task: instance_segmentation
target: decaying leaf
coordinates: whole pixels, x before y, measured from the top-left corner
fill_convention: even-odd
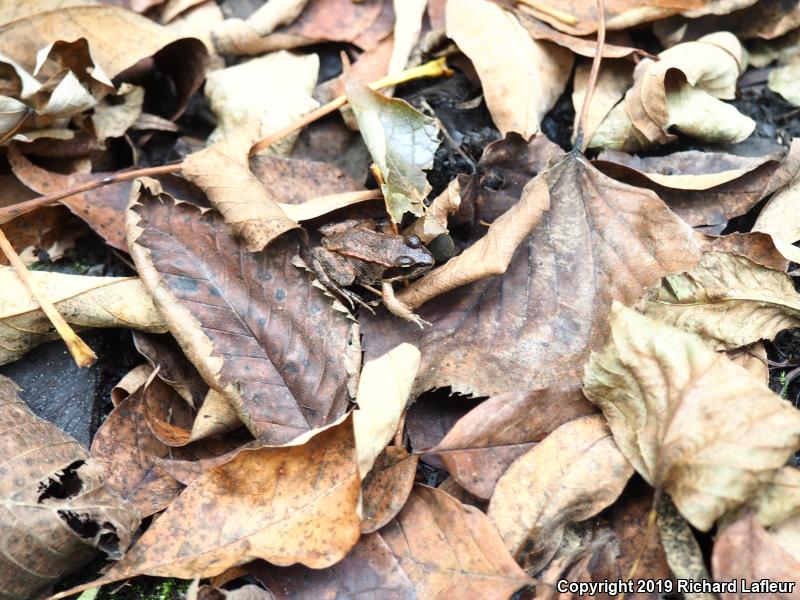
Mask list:
[[[602,62],[594,90],[584,130],[585,139],[591,139],[593,134],[608,114],[623,97],[633,82],[633,67],[628,61],[620,60]],[[584,60],[577,63],[573,85],[572,101],[576,114],[573,126],[573,142],[578,128],[579,117],[586,95],[586,90],[589,78],[591,62]]]
[[[771,235],[776,247],[784,257],[791,261],[796,262],[800,260],[800,249],[794,246],[794,242],[800,240],[800,204],[798,196],[800,189],[800,178],[794,177],[775,193],[760,212],[752,229]]]
[[[380,529],[395,517],[405,504],[413,487],[418,461],[418,455],[411,454],[401,447],[389,446],[378,456],[371,471],[364,480],[363,487],[363,519],[361,530],[363,534],[371,533]]]
[[[764,527],[769,527],[800,514],[800,469],[793,466],[784,466],[769,483],[761,488],[753,503],[756,519]]]
[[[564,424],[515,461],[498,480],[489,505],[488,515],[497,528],[510,552],[534,574],[547,564],[558,548],[566,525],[587,519],[613,503],[626,485],[633,471],[630,465],[617,448],[610,431],[601,415],[588,415]]]
[[[434,269],[397,295],[404,303],[416,308],[426,301],[417,314],[433,325],[420,332],[410,330],[383,313],[362,317],[367,357],[375,357],[405,340],[415,344],[423,354],[415,391],[451,386],[454,391],[481,396],[572,382],[591,349],[602,344],[612,299],[633,303],[664,275],[689,269],[700,259],[700,240],[689,226],[672,213],[651,191],[621,184],[602,175],[579,153],[570,153],[552,161],[550,167],[526,185],[519,202],[503,212],[515,198],[485,187],[478,217],[494,221],[485,236],[440,268]],[[492,184],[489,176],[483,186]]]
[[[707,348],[699,338],[648,318],[617,304],[611,313],[611,336],[605,348],[594,354],[586,367],[584,390],[588,398],[600,407],[607,419],[620,450],[650,484],[669,493],[682,515],[694,526],[703,531],[708,530],[719,516],[747,501],[759,486],[770,480],[800,443],[800,414],[747,372],[724,356]]]
[[[260,558],[285,567],[298,562],[319,570],[341,560],[358,540],[360,533],[360,520],[357,511],[360,491],[352,422],[349,417],[336,425],[323,430],[303,444],[280,447],[263,446],[240,451],[232,460],[205,473],[185,490],[149,528],[131,549],[98,583],[120,580],[138,574],[184,578],[207,577],[219,574],[228,568]],[[180,544],[173,543],[176,538],[183,540]]]
[[[769,597],[781,600],[795,600],[800,597],[800,561],[788,554],[757,521],[753,515],[748,515],[723,529],[715,542],[712,558],[714,576],[717,581],[729,581],[746,582],[752,591],[748,592],[738,587],[736,592],[721,593],[723,600],[741,599],[746,600],[761,598],[770,591]],[[781,585],[780,589],[762,589],[757,586],[765,581]]]
[[[399,223],[406,211],[418,216],[424,212],[423,200],[431,189],[424,172],[433,166],[434,155],[439,144],[438,136],[439,128],[434,118],[423,115],[403,100],[389,98],[373,90],[354,78],[348,78],[346,85],[346,94],[356,117],[361,134],[385,182],[382,187],[389,214],[395,223]]]
[[[768,77],[768,88],[779,94],[792,104],[796,106],[800,105],[800,89],[797,84],[798,75],[800,74],[800,63],[796,60],[792,60],[787,64],[779,66],[771,70]]]
[[[514,15],[489,0],[450,0],[447,4],[447,34],[472,61],[480,77],[486,102],[495,124],[501,133],[518,132],[526,139],[538,132],[542,118],[553,107],[565,88],[571,73],[573,56],[568,50],[549,42],[534,40]]]
[[[378,358],[365,363],[360,375],[356,401],[358,407],[353,414],[353,423],[357,445],[360,478],[364,479],[371,469],[375,460],[393,438],[409,399],[409,395],[419,366],[420,356],[418,349],[409,344],[402,344]]]
[[[614,107],[603,122],[599,125],[589,143],[590,147],[632,151],[671,141],[677,137],[669,131],[675,130],[694,138],[713,143],[731,142],[736,143],[746,139],[755,128],[755,122],[721,100],[734,98],[737,79],[746,66],[746,54],[736,37],[727,32],[718,32],[704,37],[695,42],[687,42],[668,49],[658,55],[658,60],[645,59],[638,64],[634,72],[634,85],[626,94],[625,99]]]
[[[262,250],[275,238],[299,226],[284,214],[268,190],[264,188],[249,168],[248,155],[252,144],[261,137],[257,126],[247,128],[238,128],[231,134],[205,149],[191,155],[183,161],[181,170],[184,176],[203,190],[231,228],[234,234],[244,240],[248,251],[255,252]],[[135,186],[131,193],[136,194]]]
[[[574,419],[594,412],[596,408],[584,398],[578,385],[566,386],[553,385],[547,388],[523,393],[513,392],[498,395],[483,402],[457,421],[438,444],[429,450],[429,454],[438,454],[449,472],[460,485],[479,498],[491,499],[497,480],[516,459],[524,454],[558,427]]]
[[[666,276],[661,285],[643,306],[644,313],[663,322],[699,335],[716,350],[729,350],[764,339],[770,339],[783,329],[800,326],[800,295],[796,292],[791,278],[785,273],[761,266],[743,256],[720,252],[707,252],[696,266],[686,273]]]
[[[0,543],[0,587],[5,598],[22,600],[32,597],[65,574],[77,569],[90,560],[98,547],[117,559],[124,553],[139,523],[139,517],[131,506],[119,498],[105,486],[102,467],[92,459],[79,443],[49,423],[34,416],[18,397],[16,385],[7,377],[0,377],[0,428],[2,432],[3,463],[0,467],[0,496],[3,506],[0,523],[3,533]]]
[[[205,93],[218,120],[218,126],[208,139],[211,144],[231,136],[241,135],[241,130],[250,127],[255,123],[260,123],[260,138],[276,132],[317,107],[319,103],[310,96],[316,84],[319,68],[319,58],[315,53],[302,56],[281,51],[209,73],[205,87]],[[290,151],[296,136],[282,140],[268,149],[273,153],[285,154]],[[272,6],[272,1],[264,7]]]
[[[245,424],[257,436],[276,444],[288,442],[302,433],[329,424],[343,414],[348,401],[348,380],[358,369],[359,356],[346,315],[331,309],[325,296],[311,285],[311,280],[291,263],[298,250],[298,240],[287,237],[272,243],[266,252],[251,253],[226,232],[217,211],[204,212],[189,203],[176,203],[150,180],[135,183],[128,223],[130,251],[144,282],[177,342],[210,386],[230,401]]]
[[[71,275],[53,272],[35,271],[29,273],[67,322],[78,328],[91,327],[126,327],[154,332],[166,331],[166,324],[154,306],[141,281],[134,277],[98,277]],[[59,338],[48,319],[11,267],[0,267],[0,288],[3,292],[0,302],[0,365],[17,359],[30,349],[46,341]]]
[[[405,69],[412,51],[420,36],[422,27],[422,23],[428,0],[393,0],[395,16],[395,22],[393,36],[393,47],[388,69],[388,74],[395,74]]]

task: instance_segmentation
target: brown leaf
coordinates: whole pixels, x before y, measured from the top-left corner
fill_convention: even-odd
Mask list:
[[[558,427],[571,420],[595,412],[594,406],[586,400],[577,385],[567,386],[554,386],[548,388],[526,392],[510,392],[493,397],[480,404],[456,422],[446,435],[429,453],[439,455],[447,469],[456,481],[468,491],[480,498],[487,499],[491,497],[498,479],[517,458],[524,454]]]
[[[67,322],[79,328],[94,327],[126,327],[154,332],[164,332],[166,325],[139,279],[134,277],[99,277],[72,275],[55,272],[33,271],[30,276],[53,303]],[[0,365],[16,360],[32,348],[46,341],[59,338],[47,316],[22,282],[12,267],[0,266],[0,289],[4,290],[0,304]]]
[[[176,117],[182,113],[188,99],[202,83],[209,54],[199,39],[181,38],[165,28],[144,17],[117,6],[84,4],[80,6],[68,5],[52,10],[41,2],[28,3],[29,8],[23,16],[15,15],[0,33],[0,53],[14,60],[32,73],[36,64],[37,52],[57,40],[75,40],[85,37],[95,62],[109,78],[113,79],[151,56],[155,65],[171,79],[176,88],[178,98],[177,107],[170,116]]]
[[[738,585],[734,590],[720,594],[722,600],[754,600],[765,597],[765,592],[770,592],[768,597],[783,600],[795,600],[800,598],[800,560],[795,559],[781,548],[764,528],[758,523],[753,515],[747,515],[723,529],[715,542],[712,558],[714,578],[719,582],[735,581]],[[775,584],[776,589],[760,588],[756,586]],[[779,582],[786,582],[778,589]],[[747,591],[743,586],[748,585]]]
[[[484,238],[398,294],[400,299],[414,307],[465,282],[475,281],[468,286],[437,297],[417,311],[420,317],[433,324],[418,333],[382,313],[362,319],[367,357],[377,356],[404,340],[415,344],[423,355],[415,392],[449,385],[456,392],[486,395],[574,382],[591,349],[600,347],[607,331],[607,320],[613,298],[631,304],[666,274],[689,269],[699,260],[700,240],[689,226],[672,213],[652,192],[621,184],[602,175],[580,154],[570,153],[554,161],[549,168],[527,184],[520,200],[495,221]],[[508,195],[489,196],[479,213],[496,214],[508,206]],[[513,233],[521,241],[515,249],[510,237]],[[501,205],[500,211],[492,208],[492,199]]]
[[[331,163],[266,155],[255,155],[249,161],[250,169],[263,186],[267,188],[276,200],[281,204],[298,205],[313,198],[346,192],[363,191],[364,185]]]
[[[150,180],[135,183],[128,223],[131,254],[145,284],[178,343],[208,384],[232,403],[243,422],[257,436],[276,444],[288,442],[302,433],[329,424],[343,414],[349,398],[348,381],[358,368],[359,356],[346,316],[329,308],[329,300],[311,285],[311,279],[290,263],[298,250],[297,240],[287,236],[273,243],[267,252],[249,253],[226,232],[218,212],[202,212],[188,203],[176,203],[168,196],[161,193],[157,183]]]
[[[418,455],[408,453],[405,449],[394,446],[389,446],[378,456],[372,469],[363,482],[363,521],[361,527],[362,533],[367,534],[378,530],[391,521],[404,506],[414,484],[418,459]]]
[[[534,40],[548,40],[568,49],[577,55],[590,58],[595,55],[597,48],[596,40],[590,38],[573,36],[554,28],[547,23],[533,16],[521,6],[525,5],[517,5],[521,8],[510,7],[512,11]],[[610,43],[615,39],[613,35],[608,37],[602,49],[602,57],[607,58],[619,58],[628,57],[633,54],[645,54],[644,52],[631,46],[627,36],[616,36],[624,39],[615,43]]]
[[[286,566],[299,562],[318,570],[340,561],[357,541],[360,534],[360,521],[357,510],[360,490],[351,417],[320,432],[301,445],[278,447],[265,446],[240,451],[232,461],[210,470],[187,488],[150,527],[131,549],[98,583],[123,579],[139,574],[178,578],[211,577],[231,567],[260,558],[278,565]]]
[[[781,187],[785,181],[785,173],[779,168],[780,156],[776,154],[747,158],[722,153],[691,151],[678,152],[661,157],[640,158],[615,151],[603,151],[592,164],[606,174],[623,182],[653,190],[680,216],[693,226],[716,226],[713,231],[718,232],[723,229],[728,220],[745,213],[757,202],[767,194],[770,188]]]
[[[794,170],[793,177],[770,198],[759,214],[753,227],[753,231],[763,232],[771,235],[776,247],[784,257],[793,262],[800,260],[800,249],[794,246],[794,242],[800,240],[800,226],[798,226],[798,183],[797,167],[789,156],[781,173],[790,173]]]
[[[134,332],[133,337],[136,348],[147,360],[151,368],[150,371],[157,370],[157,377],[168,384],[191,406],[200,406],[208,390],[208,386],[202,379],[196,369],[183,353],[175,340],[169,334],[161,335]]]
[[[619,451],[602,415],[591,415],[578,418],[563,425],[511,464],[498,481],[489,505],[488,514],[500,533],[509,551],[534,574],[546,565],[557,551],[566,525],[587,519],[616,501],[634,470]]]
[[[486,102],[495,124],[502,134],[517,132],[527,139],[538,132],[542,118],[553,107],[565,88],[571,72],[573,56],[568,50],[548,42],[534,41],[514,15],[489,0],[450,0],[447,5],[447,34],[472,61],[480,77]]]
[[[144,401],[148,392],[143,386],[117,406],[106,419],[93,438],[91,454],[103,466],[107,479],[107,487],[136,507],[143,518],[163,510],[183,489],[182,485],[153,462],[153,457],[168,457],[171,450],[153,435],[146,421]]]
[[[287,218],[269,191],[264,188],[249,168],[248,155],[252,143],[260,137],[258,127],[241,130],[186,158],[182,164],[182,174],[206,193],[212,205],[218,209],[236,237],[242,238],[248,251],[255,252],[262,250],[274,239],[285,232],[298,227],[296,223]]]
[[[20,600],[36,596],[38,591],[89,561],[99,547],[117,559],[125,551],[139,523],[139,517],[130,505],[121,500],[106,487],[102,467],[92,459],[79,443],[49,423],[33,415],[17,395],[18,388],[10,379],[0,376],[0,423],[3,463],[0,467],[0,494],[4,508],[0,522],[3,534],[0,544],[0,584],[4,597]]]
[[[800,512],[800,469],[793,466],[784,466],[770,482],[759,490],[759,495],[754,499],[753,506],[758,522],[765,527],[770,527],[788,519],[796,517]]]
[[[763,342],[758,342],[738,349],[732,350],[727,352],[728,357],[735,363],[745,369],[757,378],[768,384],[769,382],[769,370],[767,353]]]
[[[617,304],[611,315],[611,336],[605,348],[593,354],[584,375],[584,392],[604,413],[621,451],[650,484],[669,493],[682,515],[695,527],[706,532],[719,516],[745,502],[764,482],[769,480],[800,444],[800,416],[794,408],[722,354],[714,353],[697,337],[651,319]]]
[[[633,83],[633,66],[629,61],[619,60],[611,60],[602,62],[592,97],[584,130],[584,139],[591,139],[593,134],[609,113],[622,98]],[[582,107],[585,100],[591,65],[591,61],[584,59],[577,62],[573,84],[572,103],[575,110],[572,138],[574,143]]]
[[[790,277],[782,272],[763,267],[739,255],[720,252],[707,252],[696,266],[686,273],[665,276],[662,283],[641,306],[643,312],[652,318],[698,335],[715,350],[729,350],[756,342],[762,339],[772,339],[783,329],[800,326],[800,298]]]

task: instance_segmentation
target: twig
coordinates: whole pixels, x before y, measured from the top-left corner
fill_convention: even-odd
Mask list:
[[[73,195],[83,193],[108,185],[128,181],[140,177],[179,173],[182,168],[182,162],[167,165],[122,171],[99,180],[88,182],[72,188],[9,206],[0,208],[0,225],[28,212],[57,202]],[[345,105],[347,101],[346,96],[341,96],[307,114],[283,129],[270,135],[256,143],[250,150],[251,155],[257,153],[317,120]],[[396,85],[421,78],[449,76],[454,73],[446,64],[445,58],[439,58],[423,65],[406,70],[393,76],[388,76],[369,85],[376,89]]]
[[[593,61],[577,127],[575,141],[574,150],[582,152],[585,150],[585,145],[584,134],[588,117],[589,109],[599,73],[606,33],[605,14],[604,0],[597,0],[599,19],[597,38],[596,52]]]
[[[0,247],[28,291],[42,309],[65,343],[73,358],[79,367],[85,367],[90,365],[97,359],[96,355],[88,345],[81,339],[64,319],[31,276],[27,268],[1,229],[0,230]]]

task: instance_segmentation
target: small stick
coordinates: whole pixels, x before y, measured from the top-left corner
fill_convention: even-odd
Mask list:
[[[550,16],[568,25],[573,26],[577,24],[578,20],[575,16],[552,7],[538,0],[517,0],[518,3],[525,5]]]
[[[28,212],[57,202],[73,195],[93,190],[108,185],[122,182],[146,176],[153,176],[178,173],[182,168],[182,162],[173,164],[122,171],[99,180],[88,182],[67,190],[46,195],[13,205],[0,208],[0,225]],[[298,130],[336,110],[347,103],[346,95],[340,97],[305,115],[293,123],[257,142],[250,150],[251,155],[259,152]],[[369,85],[376,89],[396,85],[421,78],[449,76],[454,73],[446,64],[446,58],[440,58],[419,66],[408,69],[393,76],[386,77]]]
[[[26,288],[42,309],[65,343],[73,358],[79,367],[86,367],[92,364],[97,357],[90,347],[81,339],[64,319],[31,276],[27,268],[1,229],[0,230],[0,247]]]
[[[597,0],[599,17],[599,23],[597,35],[596,53],[592,63],[589,79],[587,83],[586,94],[584,98],[577,127],[574,149],[581,152],[585,151],[585,144],[589,142],[584,140],[584,134],[588,117],[589,109],[594,91],[596,86],[602,57],[602,53],[605,42],[606,32],[604,0]]]

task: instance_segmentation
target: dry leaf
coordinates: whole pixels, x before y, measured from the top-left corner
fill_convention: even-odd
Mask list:
[[[766,349],[763,342],[757,342],[748,346],[733,350],[727,352],[728,357],[737,364],[765,383],[769,384],[769,364]]]
[[[181,169],[183,175],[206,193],[212,205],[218,209],[236,237],[243,239],[249,252],[262,251],[274,238],[299,226],[284,214],[268,190],[264,188],[249,168],[248,155],[251,146],[260,136],[257,127],[241,129],[206,148],[189,156],[183,161]],[[135,187],[131,193],[136,194]]]
[[[283,51],[260,57],[223,69],[211,72],[207,77],[205,93],[218,121],[218,126],[209,138],[209,143],[219,142],[227,137],[242,135],[242,130],[260,122],[259,139],[283,128],[320,105],[311,95],[317,82],[320,61],[316,54],[296,55]],[[296,135],[285,139],[269,148],[269,152],[284,155],[291,151]],[[269,2],[264,8],[272,6],[273,2]]]
[[[273,243],[267,252],[250,253],[225,231],[221,217],[214,211],[204,212],[189,203],[175,203],[152,179],[135,183],[128,223],[131,254],[146,286],[179,344],[208,384],[230,401],[253,434],[275,444],[285,443],[305,432],[329,424],[343,414],[348,401],[348,380],[358,369],[359,351],[346,316],[331,309],[325,295],[312,287],[309,277],[290,263],[298,250],[298,240],[287,237]]]
[[[282,205],[299,205],[314,198],[348,192],[361,191],[365,188],[362,183],[349,175],[332,163],[274,156],[265,154],[261,154],[250,157],[250,169],[258,179]]]
[[[0,544],[0,584],[4,597],[21,600],[37,596],[39,591],[88,562],[99,548],[118,559],[125,551],[139,523],[139,517],[132,507],[110,492],[105,485],[102,466],[92,460],[80,444],[51,424],[33,415],[17,394],[18,389],[11,379],[0,377],[0,428],[3,432],[2,441],[3,464],[0,468],[0,494],[4,508],[0,522],[3,534]]]
[[[385,182],[382,187],[389,215],[395,223],[400,223],[406,211],[418,216],[424,213],[423,201],[432,188],[427,181],[425,170],[432,168],[434,156],[439,144],[438,136],[439,128],[435,119],[424,115],[403,100],[388,98],[352,77],[347,79],[346,94],[358,122],[359,129],[373,159],[378,166]]]
[[[795,106],[800,105],[800,88],[797,83],[798,77],[800,73],[800,62],[793,60],[786,64],[782,65],[770,70],[768,78],[768,85],[769,89],[779,94],[788,101]]]
[[[580,154],[571,153],[553,161],[550,167],[526,185],[522,199],[499,218],[495,218],[514,200],[503,191],[491,194],[492,176],[476,182],[484,195],[478,218],[494,221],[487,234],[460,255],[421,278],[397,296],[414,308],[433,297],[417,314],[433,325],[418,333],[382,314],[362,317],[365,350],[370,359],[404,341],[415,344],[422,353],[420,373],[415,384],[415,392],[449,385],[456,392],[486,395],[574,382],[590,350],[603,343],[612,299],[633,303],[664,275],[689,269],[700,259],[699,237],[650,191],[623,185],[602,175]],[[448,290],[472,281],[471,286],[444,294]]]
[[[717,581],[735,581],[739,584],[735,591],[719,594],[723,600],[754,600],[765,597],[768,592],[768,597],[780,600],[797,600],[800,596],[800,561],[794,558],[782,549],[770,535],[757,521],[753,515],[748,515],[723,529],[715,542],[712,558],[714,576]],[[775,589],[763,589],[757,586],[775,584]],[[742,588],[747,584],[748,590]]]
[[[440,442],[427,452],[439,455],[448,471],[461,486],[479,498],[488,499],[492,496],[497,480],[516,459],[524,454],[554,430],[569,421],[595,412],[594,406],[586,400],[577,385],[567,386],[554,385],[548,388],[526,392],[511,392],[493,397],[483,402],[457,421]]]
[[[447,5],[447,34],[472,61],[480,77],[486,102],[495,124],[502,134],[517,132],[527,139],[538,132],[542,118],[553,107],[565,88],[572,69],[573,55],[567,50],[551,43],[534,40],[514,16],[489,0],[450,0]]]
[[[706,532],[719,516],[745,502],[762,484],[770,479],[800,444],[800,414],[747,372],[723,355],[712,351],[697,337],[651,319],[617,304],[611,314],[611,337],[605,348],[594,354],[586,367],[583,389],[588,398],[603,410],[620,450],[651,485],[669,493],[683,516],[696,528]],[[709,430],[716,434],[709,439]]]
[[[498,481],[489,505],[488,515],[497,528],[510,552],[532,573],[537,572],[547,564],[558,549],[566,525],[582,521],[596,514],[614,502],[622,491],[633,472],[631,466],[619,451],[602,415],[592,415],[579,418],[562,425],[533,448],[512,463]]]
[[[592,97],[584,130],[584,139],[591,139],[593,134],[616,104],[621,101],[633,82],[633,66],[629,61],[621,60],[607,60],[602,63]],[[582,60],[577,63],[573,82],[572,103],[575,110],[572,139],[574,140],[582,107],[585,99],[591,64],[589,60]]]
[[[304,444],[281,447],[264,446],[240,451],[231,461],[208,471],[186,489],[149,528],[121,560],[96,583],[115,581],[139,574],[181,578],[208,577],[259,558],[284,566],[298,562],[319,570],[341,560],[358,540],[360,533],[360,520],[357,512],[360,493],[352,420],[348,417],[336,425],[319,432]]]
[[[412,489],[414,483],[418,461],[418,455],[408,453],[404,448],[389,446],[378,456],[372,469],[363,482],[363,518],[361,529],[363,534],[371,533],[380,529],[395,517],[405,504]]]
[[[661,285],[642,306],[644,313],[660,321],[699,335],[707,343],[716,350],[729,350],[750,344],[762,339],[772,339],[783,329],[800,326],[800,298],[790,277],[782,272],[763,267],[742,256],[721,252],[707,252],[696,266],[686,273],[666,276]]]
[[[753,503],[757,520],[764,527],[770,527],[800,514],[800,469],[793,466],[784,466],[770,482],[759,490],[759,494]]]
[[[91,454],[103,467],[107,480],[107,487],[133,504],[143,518],[161,511],[181,492],[183,486],[153,462],[153,457],[167,457],[171,450],[153,435],[146,422],[144,408],[144,396],[147,392],[143,385],[114,409],[97,432],[92,442]]]
[[[142,283],[135,277],[98,277],[71,275],[53,272],[33,271],[30,275],[56,307],[66,321],[77,328],[92,327],[126,327],[154,332],[163,332],[166,328],[165,322],[154,306]],[[46,341],[59,338],[49,320],[11,267],[0,267],[0,289],[4,290],[0,303],[0,365],[16,360],[32,348]]]
[[[393,0],[395,16],[395,22],[393,36],[394,42],[388,70],[388,74],[395,74],[405,69],[412,51],[419,39],[422,28],[422,21],[429,0]]]
[[[362,481],[372,468],[374,462],[394,436],[406,407],[411,389],[419,366],[420,356],[419,350],[410,344],[402,344],[378,358],[366,362],[361,371],[356,399],[358,407],[353,414],[353,423],[358,453],[359,473]]]
[[[800,240],[800,216],[798,194],[800,183],[800,178],[794,177],[776,192],[760,212],[751,230],[766,233],[771,235],[776,247],[784,257],[793,262],[800,262],[800,249],[794,246],[793,242]],[[791,170],[794,165],[790,163],[787,170]]]

